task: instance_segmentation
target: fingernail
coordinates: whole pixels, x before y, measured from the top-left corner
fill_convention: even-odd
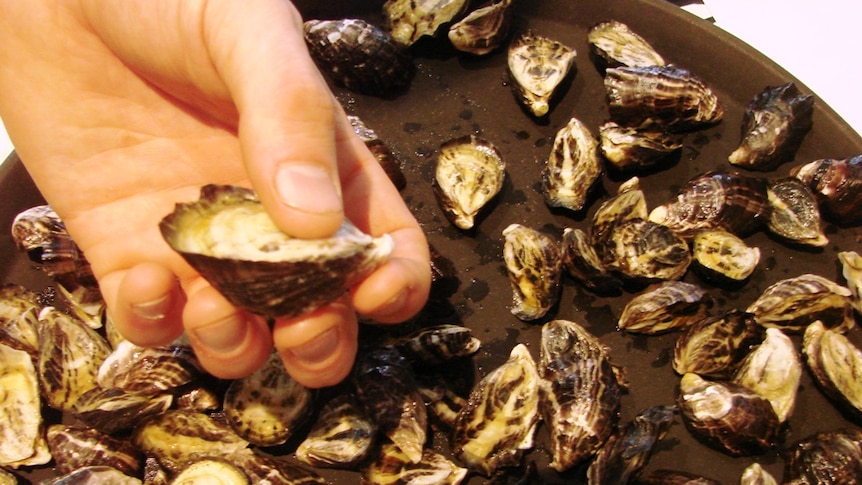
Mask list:
[[[170,308],[170,301],[167,295],[160,298],[147,302],[132,304],[131,309],[134,315],[143,319],[150,320],[159,320],[165,317],[166,314]]]
[[[233,350],[244,341],[247,332],[246,323],[243,319],[234,315],[212,323],[192,330],[196,338],[205,346],[212,351],[220,353],[226,353]]]
[[[291,352],[296,358],[306,363],[312,364],[321,362],[327,360],[338,348],[339,340],[338,331],[335,329],[331,329],[300,346],[288,349],[287,352]]]
[[[342,209],[340,197],[337,189],[327,171],[318,166],[307,164],[286,163],[279,167],[275,177],[276,190],[284,203],[294,208],[310,213],[323,213],[340,212]]]

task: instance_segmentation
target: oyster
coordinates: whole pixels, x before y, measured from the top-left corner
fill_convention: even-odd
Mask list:
[[[765,330],[755,323],[751,315],[732,309],[721,316],[709,317],[693,324],[677,339],[674,350],[673,369],[680,374],[693,373],[718,379],[729,379],[735,374],[752,347],[758,345],[763,341]]]
[[[573,68],[576,52],[569,47],[555,40],[527,32],[511,42],[508,51],[508,70],[512,83],[512,87],[520,103],[534,116],[541,117],[547,114],[555,92]]]
[[[105,389],[97,387],[83,394],[76,400],[72,413],[79,421],[94,429],[106,434],[111,434],[125,430],[130,430],[150,416],[158,415],[168,410],[172,405],[174,401],[172,394],[148,395],[127,392],[120,389]]]
[[[470,3],[466,0],[387,0],[382,7],[388,29],[395,41],[406,46],[412,45],[423,36],[433,36],[441,25],[448,23],[461,15]]]
[[[854,429],[842,429],[814,434],[796,442],[784,453],[785,463],[783,483],[806,485],[833,485],[858,483],[858,479],[862,476],[862,432]]]
[[[462,483],[467,474],[468,470],[457,465],[438,453],[429,449],[423,450],[422,457],[418,462],[413,462],[398,447],[391,444],[384,444],[377,458],[362,470],[363,483],[376,484],[442,485],[456,485]]]
[[[674,280],[654,284],[632,298],[623,309],[618,320],[617,328],[628,332],[652,335],[684,328],[707,317],[708,309],[713,305],[713,300],[702,287],[689,283]]]
[[[595,138],[581,121],[574,117],[569,120],[566,126],[557,132],[552,148],[542,173],[542,191],[546,203],[552,207],[562,207],[576,211],[583,209],[590,191],[602,174],[602,166],[598,157],[598,145]]]
[[[110,466],[129,476],[138,476],[143,468],[144,456],[128,441],[112,437],[90,428],[55,424],[48,427],[46,437],[57,471],[64,474],[88,466]]]
[[[721,482],[697,475],[691,473],[673,470],[659,469],[651,472],[645,476],[640,478],[635,482],[639,485],[721,485]]]
[[[645,172],[671,163],[674,155],[679,156],[683,146],[681,135],[665,131],[650,129],[640,129],[622,126],[612,121],[608,121],[602,124],[599,128],[600,145],[601,153],[614,169],[620,172]]]
[[[246,485],[251,483],[248,477],[242,470],[225,460],[218,458],[205,458],[191,463],[178,473],[171,481],[171,485],[192,485],[204,483],[209,483],[221,485]]]
[[[331,483],[313,471],[299,466],[293,462],[267,454],[255,449],[245,448],[217,456],[223,457],[240,469],[248,476],[251,483],[258,484],[306,485],[326,485]]]
[[[100,365],[97,380],[101,387],[122,389],[129,392],[145,394],[157,394],[174,389],[191,382],[203,375],[204,371],[189,344],[178,342],[170,345],[155,347],[141,347],[124,340],[114,350]]]
[[[0,435],[0,466],[15,468],[23,466],[47,464],[51,459],[47,445],[43,437],[43,424],[39,384],[36,371],[30,356],[27,352],[0,343],[0,390]]]
[[[760,250],[756,247],[749,247],[740,237],[721,229],[708,229],[695,234],[692,244],[692,251],[695,267],[706,280],[721,284],[736,284],[746,281],[756,269],[760,260]]]
[[[28,352],[34,359],[38,359],[38,332],[37,328],[38,316],[41,310],[38,294],[18,284],[9,283],[0,286],[0,343],[4,344],[16,349]]]
[[[479,213],[501,190],[506,176],[506,166],[501,154],[494,144],[487,140],[473,135],[451,139],[442,145],[436,164],[435,177],[432,182],[434,193],[440,206],[449,220],[458,228],[467,230],[473,228]]]
[[[377,135],[375,131],[367,127],[361,119],[354,115],[348,115],[347,117],[354,131],[375,157],[394,186],[399,190],[403,190],[406,186],[407,182],[399,161],[389,148]]]
[[[590,465],[587,472],[588,484],[595,485],[628,484],[646,465],[657,442],[664,438],[672,424],[676,411],[675,406],[655,406],[642,411],[620,430],[612,435],[597,454],[595,459]]]
[[[606,268],[617,271],[625,277],[637,280],[672,280],[681,278],[687,270],[692,258],[687,242],[666,226],[648,220],[638,219],[631,219],[616,226],[611,234],[610,242],[603,255],[603,263]]]
[[[562,260],[559,243],[541,232],[519,224],[510,224],[503,232],[504,242],[503,257],[513,294],[513,305],[510,311],[521,320],[533,320],[543,317],[558,301],[561,292]]]
[[[845,331],[855,327],[850,290],[821,276],[812,274],[804,274],[799,276],[781,280],[767,287],[746,311],[752,314],[756,322],[762,326],[780,328],[787,332],[802,332],[806,326],[817,320],[822,321],[825,326]]]
[[[778,485],[778,483],[772,475],[764,469],[760,464],[755,462],[744,470],[740,478],[739,485]]]
[[[780,86],[768,86],[752,100],[744,112],[742,124],[740,145],[730,155],[728,159],[731,164],[749,169],[768,171],[776,169],[779,165],[792,160],[800,144],[812,125],[814,95],[802,95],[794,83],[790,82]]]
[[[745,358],[733,378],[733,382],[749,389],[769,400],[780,422],[785,422],[793,412],[802,372],[802,362],[793,343],[783,332],[775,328],[768,328],[765,333],[765,337],[762,343]]]
[[[511,7],[513,0],[492,0],[484,5],[470,12],[463,18],[451,26],[448,33],[448,37],[451,43],[457,50],[476,55],[485,55],[499,48],[508,36],[511,24],[512,12]]]
[[[833,329],[826,328],[820,321],[816,321],[805,329],[802,346],[807,365],[816,382],[826,395],[857,420],[862,420],[862,360],[862,351],[857,347],[845,336]]]
[[[768,200],[771,209],[767,226],[771,233],[775,234],[789,241],[816,247],[823,247],[829,242],[821,227],[821,219],[817,200],[809,188],[798,179],[791,177],[770,181],[767,190]]]
[[[266,213],[256,195],[249,189],[231,186],[207,185],[201,189],[201,197],[197,202],[178,204],[173,212],[160,222],[161,232],[168,244],[230,301],[237,306],[268,317],[294,317],[311,311],[342,296],[349,288],[386,260],[393,247],[391,236],[370,237],[345,220],[336,234],[328,238],[307,240],[290,237],[280,231]]]
[[[423,397],[427,408],[430,414],[435,420],[434,424],[448,432],[453,428],[458,414],[465,405],[467,401],[450,388],[452,387],[441,378],[441,382],[424,382],[420,383],[419,390]]]
[[[391,344],[415,366],[425,368],[442,364],[456,358],[468,356],[478,351],[481,345],[481,341],[472,335],[472,331],[468,328],[460,325],[446,324],[441,324],[420,329],[409,335],[397,339]]]
[[[512,349],[508,361],[490,372],[472,389],[466,403],[457,416],[451,438],[453,454],[471,470],[489,477],[500,468],[518,465],[525,450],[532,448],[534,432],[539,420],[539,377],[536,364],[525,345],[519,344]]]
[[[615,20],[606,20],[593,25],[588,31],[588,41],[591,47],[591,51],[600,62],[602,68],[626,66],[628,67],[663,66],[665,62],[661,55],[644,39],[625,24]]]
[[[379,96],[391,96],[406,89],[411,82],[415,69],[411,55],[385,31],[361,19],[339,19],[337,20],[309,20],[304,23],[304,35],[310,54],[322,71],[327,73],[337,83],[352,91]]]
[[[99,367],[111,351],[106,340],[83,322],[52,307],[46,307],[39,315],[38,329],[40,341],[39,349],[38,372],[43,397],[50,407],[63,411],[72,411],[76,402],[85,392],[98,387],[97,376]]]
[[[310,416],[313,397],[311,391],[295,381],[287,373],[277,352],[272,352],[265,365],[248,376],[232,381],[225,394],[223,408],[226,421],[239,436],[253,444],[260,446],[271,446],[283,444],[300,425]]]
[[[652,210],[649,215],[649,220],[665,225],[686,238],[691,238],[699,231],[709,229],[722,229],[741,236],[745,236],[759,228],[769,216],[769,206],[765,180],[732,173],[712,171],[692,178],[680,189],[676,198]]]
[[[646,219],[648,215],[646,200],[643,192],[639,186],[639,181],[638,177],[633,177],[619,186],[617,194],[602,203],[593,216],[590,228],[590,238],[599,257],[603,257],[612,245],[611,236],[618,225],[630,220]]]
[[[851,293],[852,303],[857,313],[862,315],[862,257],[855,251],[843,251],[838,253],[838,258],[842,265],[842,274],[846,281],[848,289]]]
[[[714,93],[703,81],[686,70],[675,66],[645,66],[641,67],[622,67],[607,69],[604,79],[604,84],[609,104],[611,120],[621,125],[642,128],[650,127],[660,130],[682,131],[699,128],[719,121],[723,116],[723,107]]]
[[[583,462],[599,450],[615,429],[618,417],[623,386],[618,380],[617,373],[610,361],[608,348],[582,326],[574,322],[563,320],[555,320],[545,324],[542,329],[539,371],[540,410],[551,434],[552,469],[563,471]]]
[[[112,467],[108,466],[88,466],[63,475],[52,480],[40,481],[41,485],[78,485],[82,484],[93,485],[109,484],[114,485],[142,485],[141,479],[131,477]]]
[[[605,269],[587,234],[580,229],[566,227],[564,231],[561,251],[562,255],[562,265],[564,270],[588,289],[599,294],[617,294],[621,292],[622,283],[616,276]]]
[[[300,443],[295,452],[297,459],[307,464],[320,467],[351,468],[360,464],[370,455],[375,439],[377,428],[367,417],[357,399],[352,394],[344,394],[333,398],[322,407],[316,421],[304,440]]]
[[[734,456],[748,456],[764,453],[775,445],[780,429],[780,423],[769,401],[744,387],[728,382],[708,381],[693,373],[686,373],[681,379],[678,403],[680,413],[686,426],[695,436],[711,446]]]
[[[859,224],[862,220],[862,211],[858,210],[862,203],[862,154],[848,159],[821,159],[796,167],[791,171],[791,175],[797,177],[811,189],[818,199],[821,211],[825,217],[841,225],[848,226]]]

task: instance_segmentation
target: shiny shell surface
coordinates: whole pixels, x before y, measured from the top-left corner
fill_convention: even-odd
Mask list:
[[[512,87],[519,101],[529,113],[536,117],[546,116],[550,110],[553,96],[575,65],[576,52],[571,48],[553,39],[528,32],[515,39],[510,43],[508,51],[508,70],[512,83]]]
[[[451,222],[457,227],[464,230],[472,229],[476,223],[478,214],[495,198],[502,188],[506,177],[506,164],[496,146],[488,140],[474,135],[449,140],[442,145],[437,159],[432,187],[438,203]]]
[[[563,270],[589,290],[598,294],[617,294],[621,292],[622,283],[618,277],[607,270],[604,266],[591,240],[585,231],[578,228],[566,227],[564,231],[561,251]]]
[[[738,284],[748,279],[757,268],[761,257],[760,249],[747,245],[743,239],[736,235],[721,229],[712,229],[697,232],[692,241],[692,252],[695,266],[705,279],[720,284]]]
[[[557,132],[552,148],[541,175],[543,196],[550,207],[562,207],[575,211],[583,210],[592,187],[602,175],[603,167],[599,157],[597,140],[586,125],[573,116],[566,125]]]
[[[787,335],[775,328],[767,328],[763,342],[750,352],[743,361],[732,381],[749,389],[769,400],[780,422],[786,422],[794,410],[803,368],[802,361],[796,346]]]
[[[131,392],[151,395],[173,390],[191,382],[204,375],[204,371],[189,344],[177,342],[165,346],[153,347],[143,347],[137,346],[128,341],[122,341],[100,365],[97,380],[100,386],[107,389],[121,389]]]
[[[847,483],[855,483],[862,474],[862,434],[856,429],[843,429],[817,433],[794,442],[785,453],[785,463],[783,479],[786,483],[835,485]]]
[[[731,379],[752,347],[762,343],[765,330],[755,323],[751,315],[735,310],[731,310],[722,315],[708,317],[693,324],[680,335],[675,344],[672,364],[675,371],[679,374],[694,373],[704,377],[719,379]]]
[[[7,284],[0,287],[0,343],[16,349],[26,351],[36,358],[39,343],[37,325],[38,317],[41,307],[38,294],[19,284]]]
[[[362,469],[363,483],[376,484],[445,485],[458,485],[464,480],[468,473],[468,469],[461,467],[441,454],[431,449],[425,449],[420,460],[414,463],[398,447],[391,444],[384,444],[375,460]]]
[[[682,277],[687,270],[692,258],[687,242],[668,227],[648,220],[632,219],[617,225],[611,234],[610,242],[603,255],[604,266],[618,272],[627,278],[649,281],[656,280],[673,280]]]
[[[791,171],[791,175],[795,176],[804,182],[815,194],[819,202],[821,211],[828,220],[833,221],[841,225],[848,226],[859,224],[862,220],[862,211],[857,210],[862,202],[862,154],[848,159],[820,159],[796,167]]]
[[[587,39],[591,47],[591,52],[602,60],[602,64],[608,67],[616,67],[625,66],[630,67],[661,66],[665,65],[665,61],[659,53],[642,37],[625,24],[615,20],[605,20],[594,25],[587,31]]]
[[[529,227],[518,224],[510,224],[503,232],[504,243],[503,250],[503,259],[512,290],[513,298],[512,313],[522,320],[533,320],[543,317],[558,301],[561,289],[562,267],[562,257],[559,243],[550,236]]]
[[[387,259],[394,245],[390,236],[373,237],[363,233],[346,220],[334,236],[321,239],[301,239],[289,237],[277,228],[251,190],[233,186],[209,185],[203,187],[199,201],[180,204],[160,224],[161,232],[168,244],[230,301],[236,305],[258,314],[273,317],[290,317],[309,312],[342,296],[350,287]]]
[[[617,194],[601,203],[592,218],[589,230],[589,235],[598,255],[602,258],[606,251],[611,250],[612,241],[611,236],[615,228],[619,225],[630,220],[637,220],[648,219],[648,210],[646,200],[643,192],[639,186],[639,181],[638,177],[632,177],[619,187]]]
[[[836,328],[845,331],[855,326],[851,300],[851,294],[849,289],[821,276],[812,274],[805,274],[781,280],[766,288],[756,300],[750,304],[746,311],[752,314],[755,321],[762,326],[780,328],[787,332],[802,332],[811,323],[818,320],[830,328]]]
[[[39,383],[35,367],[29,353],[0,343],[0,383],[3,390],[0,394],[0,466],[8,468],[17,468],[28,465],[39,465],[47,463],[52,459],[43,435],[43,424]]]
[[[802,346],[807,366],[819,386],[826,395],[837,402],[858,421],[862,422],[862,351],[844,335],[836,330],[827,328],[820,321],[816,321],[805,329]]]
[[[698,285],[680,281],[673,280],[654,284],[632,297],[623,309],[617,324],[618,328],[632,333],[647,334],[657,334],[685,328],[694,323],[707,317],[709,308],[713,305],[713,301],[706,289]]]
[[[767,193],[770,209],[767,227],[769,231],[793,243],[822,247],[826,245],[829,241],[822,228],[822,222],[817,199],[808,186],[798,179],[791,177],[771,180],[767,188]]]
[[[843,251],[838,253],[838,258],[842,266],[842,275],[846,282],[848,290],[851,292],[852,303],[857,313],[862,315],[862,256],[855,251]]]
[[[423,36],[433,36],[442,25],[452,21],[463,13],[469,4],[468,0],[387,0],[383,6],[383,11],[387,28],[393,39],[402,45],[409,46],[415,43]]]
[[[661,168],[666,165],[671,165],[682,149],[683,145],[681,135],[665,131],[650,129],[639,129],[620,125],[612,121],[604,122],[599,128],[600,146],[602,154],[615,170],[622,172],[631,172],[640,173]]]
[[[333,398],[322,407],[314,424],[304,440],[299,444],[295,452],[298,460],[313,466],[341,468],[351,468],[359,465],[373,452],[377,428],[366,415],[361,405],[353,395],[345,394]]]
[[[513,0],[491,0],[491,1],[473,10],[449,28],[448,37],[451,43],[457,50],[476,55],[485,55],[499,48],[509,36],[513,13],[511,7]]]
[[[138,476],[143,467],[144,455],[127,440],[113,437],[88,427],[58,424],[49,426],[46,433],[46,438],[58,471],[62,473],[69,473],[80,468],[90,466],[110,466],[129,476]]]

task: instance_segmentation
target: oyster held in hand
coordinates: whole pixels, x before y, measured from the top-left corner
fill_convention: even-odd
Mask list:
[[[200,200],[176,205],[174,212],[163,219],[160,226],[164,240],[233,304],[258,314],[270,317],[294,317],[314,310],[340,297],[353,285],[386,260],[394,247],[390,235],[374,237],[363,233],[346,220],[336,234],[328,238],[306,240],[291,237],[280,231],[269,217],[255,194],[249,189],[232,186],[208,185],[202,188]]]

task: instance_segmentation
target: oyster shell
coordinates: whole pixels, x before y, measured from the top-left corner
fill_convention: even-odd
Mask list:
[[[71,426],[56,424],[48,427],[46,437],[57,471],[63,474],[69,473],[80,468],[90,466],[110,466],[129,476],[138,476],[143,468],[144,456],[128,441],[115,438],[91,428],[79,426]]]
[[[546,203],[552,207],[562,207],[575,211],[583,209],[590,191],[601,176],[603,170],[598,155],[598,145],[595,138],[586,126],[579,119],[572,117],[566,126],[557,132],[552,148],[541,175],[542,179],[542,191]]]
[[[38,359],[38,344],[39,346],[37,323],[41,307],[38,294],[18,284],[9,283],[0,286],[0,344],[4,344],[16,349],[26,351],[36,360]]]
[[[377,458],[361,471],[363,483],[378,484],[401,483],[415,485],[456,485],[462,483],[469,471],[455,464],[442,455],[430,449],[423,450],[422,457],[418,462],[413,462],[398,447],[391,444],[384,444]]]
[[[272,352],[264,366],[244,378],[233,380],[224,395],[223,410],[227,422],[238,435],[253,444],[260,446],[271,446],[283,444],[292,434],[310,416],[313,396],[310,390],[293,380],[285,370],[278,353]]]
[[[251,190],[233,186],[207,185],[201,189],[201,197],[197,202],[177,204],[175,210],[161,221],[160,228],[167,243],[232,303],[255,313],[270,317],[292,317],[309,312],[340,297],[353,285],[386,260],[393,247],[391,236],[385,235],[375,238],[363,233],[346,220],[336,234],[328,238],[308,240],[289,237],[277,228]]]
[[[812,125],[814,95],[802,95],[794,83],[790,82],[780,86],[767,86],[762,92],[755,96],[746,109],[743,116],[740,145],[730,155],[728,159],[731,164],[754,170],[770,171],[776,169],[779,165],[792,160],[800,144]]]
[[[501,191],[506,175],[506,165],[501,154],[494,144],[483,138],[473,135],[451,139],[442,145],[436,164],[435,177],[432,182],[434,193],[440,206],[449,220],[458,228],[467,230],[474,227],[478,214]]]
[[[555,40],[527,32],[511,42],[508,51],[508,70],[512,83],[512,87],[520,103],[534,116],[541,117],[548,113],[555,92],[573,68],[576,52],[571,48]]]
[[[847,283],[847,288],[851,293],[852,303],[858,315],[862,315],[862,257],[855,251],[843,251],[838,253],[838,258],[842,266],[842,274]]]
[[[441,25],[448,23],[461,15],[470,3],[466,0],[387,0],[383,6],[383,12],[388,29],[395,41],[406,46],[412,45],[423,36],[433,36]]]
[[[841,429],[812,435],[795,442],[784,454],[785,461],[784,474],[782,483],[808,485],[832,485],[858,483],[858,479],[862,474],[862,432],[855,429]]]
[[[369,420],[355,396],[350,394],[344,394],[333,398],[322,407],[316,421],[304,440],[298,446],[295,453],[297,459],[310,465],[319,467],[352,468],[363,462],[371,453],[377,429],[375,425]]]
[[[492,0],[472,11],[459,21],[453,24],[449,29],[448,36],[451,43],[457,50],[476,55],[485,55],[499,48],[509,35],[512,16],[512,0]]]
[[[54,479],[41,482],[41,485],[71,485],[88,484],[98,485],[102,484],[121,485],[142,485],[141,480],[135,477],[131,477],[110,466],[88,466],[60,476]]]
[[[588,289],[599,294],[617,294],[621,292],[622,283],[616,276],[605,269],[587,234],[579,228],[564,228],[561,251],[562,255],[562,265],[564,270]]]
[[[242,470],[225,460],[218,458],[205,458],[193,462],[188,465],[175,476],[171,481],[171,485],[193,485],[203,483],[208,483],[230,485],[246,485],[251,483],[248,477]]]
[[[769,206],[765,179],[749,177],[734,173],[711,171],[690,179],[679,191],[676,198],[652,210],[649,215],[649,220],[668,226],[683,237],[690,238],[699,231],[710,229],[722,229],[740,236],[744,236],[758,229],[766,220],[769,214]]]
[[[639,485],[721,485],[721,482],[704,477],[691,473],[673,470],[659,469],[651,472],[645,476],[639,478],[636,482]]]
[[[758,345],[763,341],[765,330],[755,323],[751,315],[735,310],[731,310],[720,316],[709,317],[693,324],[678,338],[674,349],[673,368],[678,374],[695,373],[705,377],[720,379],[729,379],[735,374],[752,347]]]
[[[456,419],[451,438],[453,454],[472,471],[489,476],[500,468],[518,465],[524,452],[533,446],[533,437],[539,418],[539,377],[536,364],[525,345],[519,344],[513,348],[507,361],[487,374],[472,390]]]
[[[623,387],[617,379],[617,373],[610,361],[608,348],[579,324],[565,320],[555,320],[545,324],[542,329],[540,360],[538,364],[539,374],[540,410],[551,434],[552,469],[563,471],[583,462],[597,452],[614,431],[618,418]]]
[[[637,415],[623,428],[611,436],[597,454],[595,459],[590,465],[587,472],[589,485],[629,484],[632,478],[638,475],[645,466],[657,442],[664,438],[672,424],[676,411],[675,406],[655,406],[644,410]]]
[[[148,395],[127,392],[121,389],[105,389],[97,387],[81,395],[75,403],[72,413],[79,421],[94,429],[106,434],[113,434],[117,432],[132,429],[147,418],[167,411],[172,405],[174,401],[172,394]]]
[[[692,252],[696,268],[705,279],[720,284],[738,284],[747,280],[756,269],[760,260],[760,250],[756,247],[750,247],[739,237],[729,232],[719,229],[709,229],[697,233],[694,237],[692,244]]]
[[[629,67],[662,66],[666,63],[661,55],[644,39],[625,24],[615,20],[606,20],[593,25],[588,31],[588,41],[591,47],[591,51],[600,62],[601,68],[625,66]]]
[[[862,420],[862,360],[862,351],[857,347],[845,336],[833,329],[826,328],[820,321],[816,321],[805,329],[802,346],[807,365],[815,381],[827,396],[858,421]]]
[[[687,428],[697,437],[710,446],[734,456],[748,456],[764,453],[775,445],[780,429],[780,423],[769,401],[744,387],[728,382],[708,381],[693,373],[686,373],[681,379],[678,403],[680,413]]]
[[[423,397],[427,408],[430,414],[435,420],[434,424],[448,432],[453,429],[458,414],[463,408],[467,401],[453,390],[450,385],[441,378],[439,382],[422,382],[419,386],[419,390]]]
[[[687,270],[692,258],[687,242],[666,226],[648,220],[638,219],[631,219],[616,226],[612,232],[609,244],[603,255],[603,263],[606,268],[617,271],[625,277],[637,280],[672,280],[681,278]]]
[[[769,204],[771,209],[767,226],[770,232],[790,241],[816,247],[823,247],[828,243],[828,239],[823,232],[821,225],[821,219],[817,200],[809,188],[798,179],[791,177],[770,181],[767,190]]]
[[[805,183],[814,193],[819,201],[821,212],[825,217],[841,225],[848,226],[859,224],[862,220],[862,211],[858,210],[862,203],[862,154],[848,159],[821,159],[796,167],[790,173]]]
[[[713,300],[703,288],[694,284],[674,280],[654,284],[632,298],[623,309],[618,320],[617,328],[632,333],[652,335],[684,328],[707,317],[708,309],[713,305]]]
[[[354,115],[348,115],[347,117],[354,131],[375,157],[392,183],[399,190],[403,190],[407,184],[405,176],[402,170],[400,162],[385,143],[378,137],[375,131],[367,127],[361,119]]]
[[[744,359],[734,377],[733,382],[749,389],[769,400],[780,422],[785,422],[790,416],[795,408],[796,398],[802,373],[802,362],[794,344],[783,332],[775,328],[767,328],[763,342]]]
[[[558,301],[561,292],[562,258],[559,243],[541,232],[519,224],[510,224],[503,232],[504,242],[503,257],[513,294],[513,305],[510,311],[521,320],[533,320],[543,317]]]
[[[304,24],[304,35],[310,54],[322,71],[327,73],[334,81],[352,91],[379,96],[391,96],[405,90],[409,86],[415,71],[411,55],[385,31],[361,19],[338,19],[336,20],[307,20]]]
[[[639,186],[639,181],[638,177],[633,177],[619,186],[617,194],[602,203],[596,211],[591,221],[590,232],[590,237],[599,257],[604,257],[605,253],[611,250],[612,243],[611,236],[618,225],[630,220],[646,219],[648,215],[646,200],[643,192]]]
[[[124,340],[114,350],[100,365],[97,380],[100,386],[107,389],[116,388],[130,392],[152,395],[175,389],[196,380],[203,375],[204,371],[189,344],[177,342],[171,345],[155,347],[141,347]]]
[[[224,457],[244,472],[253,484],[265,484],[263,483],[290,485],[327,485],[331,483],[313,471],[297,465],[293,462],[267,454],[255,449],[245,448],[218,456]]]
[[[787,332],[801,332],[811,323],[819,319],[828,327],[845,331],[854,327],[855,323],[850,296],[850,290],[821,276],[812,274],[805,274],[781,280],[767,287],[746,311],[752,314],[756,322],[762,326],[780,328]]]
[[[600,148],[604,157],[615,170],[622,172],[645,172],[671,163],[674,155],[678,156],[683,146],[681,135],[665,131],[650,129],[640,129],[622,126],[612,121],[608,121],[599,126]]]
[[[481,345],[481,341],[472,335],[472,331],[468,328],[460,325],[446,324],[441,324],[419,329],[409,335],[396,339],[391,344],[416,367],[423,368],[440,365],[453,359],[471,355],[478,351]]]
[[[653,127],[660,130],[682,131],[699,128],[719,121],[723,116],[723,107],[714,93],[703,81],[686,70],[675,66],[645,66],[641,67],[622,67],[607,69],[604,78],[604,84],[608,99],[611,120],[621,125],[642,128]]]
[[[47,463],[52,459],[43,436],[43,424],[39,384],[35,367],[29,353],[0,343],[0,389],[4,389],[0,394],[0,466],[14,468],[22,466],[39,465]]]
[[[764,469],[760,464],[756,462],[745,468],[741,476],[739,485],[778,485],[778,483],[772,475]]]

